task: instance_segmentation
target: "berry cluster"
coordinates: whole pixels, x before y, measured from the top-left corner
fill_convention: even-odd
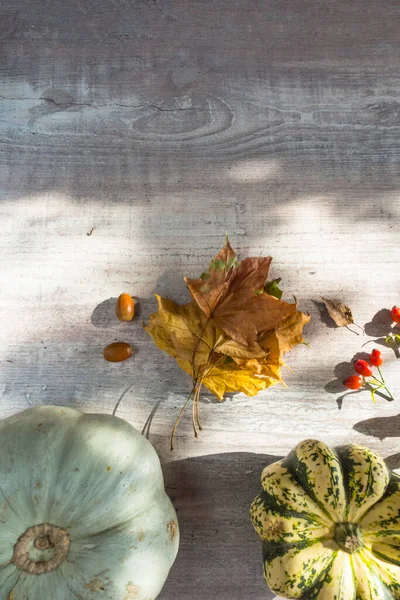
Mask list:
[[[386,338],[386,343],[389,343],[394,345],[399,344],[400,344],[400,334],[393,332],[396,330],[392,330]],[[396,325],[400,325],[400,307],[394,305],[390,312],[392,320]]]
[[[360,388],[369,389],[371,392],[372,400],[376,402],[375,394],[377,390],[385,389],[389,396],[391,401],[395,399],[387,387],[380,368],[383,363],[382,353],[377,349],[373,349],[369,357],[369,362],[360,358],[354,362],[354,369],[356,373],[347,377],[343,384],[350,390],[359,390]],[[379,376],[374,375],[372,368],[376,366]],[[400,310],[399,312],[399,321],[400,319]]]
[[[391,310],[391,317],[393,321],[397,324],[400,324],[400,307],[396,306],[394,306]]]

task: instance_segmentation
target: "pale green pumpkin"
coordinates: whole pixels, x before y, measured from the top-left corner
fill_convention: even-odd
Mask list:
[[[159,593],[177,554],[179,539],[178,523],[173,506],[165,492],[159,459],[151,444],[123,419],[101,414],[86,414],[74,409],[39,405],[0,422],[0,598],[10,600],[153,600]]]
[[[388,470],[383,459],[369,449],[356,445],[350,445],[333,450],[317,440],[306,440],[298,445],[286,458],[266,467],[262,474],[262,492],[251,505],[251,519],[256,530],[263,541],[264,571],[266,582],[274,592],[286,598],[308,600],[389,600],[400,599],[400,478]]]

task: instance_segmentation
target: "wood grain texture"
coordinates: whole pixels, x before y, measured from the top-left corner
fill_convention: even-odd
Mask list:
[[[182,529],[182,549],[161,599],[233,600],[273,598],[262,581],[261,549],[248,517],[248,507],[257,490],[262,465],[285,454],[300,439],[316,436],[332,444],[360,442],[389,457],[392,468],[400,467],[399,404],[380,400],[373,406],[367,393],[346,395],[339,409],[343,378],[363,343],[385,336],[387,315],[378,312],[399,302],[400,148],[399,3],[391,0],[296,0],[212,1],[176,0],[3,0],[0,9],[0,177],[1,183],[0,228],[1,275],[0,280],[0,404],[2,417],[39,403],[67,404],[91,411],[111,412],[119,399],[118,414],[148,434],[164,462],[167,487],[177,507]],[[282,277],[287,299],[293,292],[313,317],[306,334],[311,348],[299,347],[289,356],[288,389],[274,388],[252,399],[237,395],[220,404],[205,393],[201,405],[204,430],[196,442],[188,418],[181,423],[174,455],[169,453],[169,432],[189,389],[188,377],[153,345],[140,323],[155,308],[154,291],[181,301],[188,298],[182,275],[197,276],[222,244],[226,230],[240,255],[273,254],[273,275]],[[364,337],[330,327],[315,301],[321,296],[341,298],[351,306],[358,323],[368,324]],[[114,300],[124,290],[140,298],[141,315],[131,323],[119,323],[114,317]],[[116,340],[132,341],[138,353],[124,364],[105,364],[101,348]],[[390,349],[385,349],[385,372],[396,397],[400,398],[399,360]]]

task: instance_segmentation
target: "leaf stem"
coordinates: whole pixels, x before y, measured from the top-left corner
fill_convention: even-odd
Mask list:
[[[365,381],[368,385],[371,392],[371,397],[374,403],[376,403],[376,398],[375,393],[383,388],[388,394],[389,398],[382,394],[380,395],[389,401],[394,401],[395,399],[390,391],[387,386],[382,373],[379,367],[377,367],[381,380],[373,376],[368,377],[371,380],[373,380],[374,384],[366,380]],[[374,385],[377,387],[372,386]]]
[[[203,380],[223,357],[219,357],[214,364],[209,364],[215,354],[216,348],[225,341],[225,337],[217,341],[214,341],[214,345],[210,350],[207,361],[200,376],[199,372],[195,373],[195,367],[194,363],[195,357],[199,344],[202,340],[202,336],[211,319],[211,317],[207,319],[207,320],[198,339],[193,350],[191,363],[193,371],[192,377],[193,385],[192,389],[188,397],[180,411],[173,428],[171,436],[171,443],[170,447],[171,451],[174,449],[173,443],[177,427],[186,408],[192,398],[192,424],[195,437],[198,437],[197,427],[201,432],[202,428],[200,418],[200,412],[199,401]]]
[[[201,388],[201,383],[200,383],[197,388],[195,393],[196,411],[196,418],[198,427],[201,432],[202,428],[202,427],[200,419],[199,406],[199,400]]]
[[[195,356],[199,345],[202,340],[202,337],[211,319],[209,316],[206,321],[201,332],[196,341],[195,345],[193,349],[191,362],[193,370],[193,383],[196,384],[198,375],[198,373],[195,374]],[[210,349],[210,355],[213,351],[213,349]]]
[[[387,392],[392,400],[393,402],[395,399],[390,391],[387,386],[384,378],[379,366],[378,365],[377,369],[381,378],[382,382],[384,385],[384,387]]]
[[[196,392],[195,390],[192,401],[192,424],[195,438],[199,437],[198,436],[196,425],[195,412],[195,408],[196,404],[195,403]]]
[[[360,334],[349,327],[349,325],[345,325],[346,328],[351,332],[357,335],[361,335]],[[357,325],[354,323],[352,323],[352,325]]]
[[[196,381],[185,403],[181,409],[177,418],[174,425],[171,435],[170,446],[170,450],[173,451],[174,447],[173,445],[175,434],[177,427],[186,408],[189,403],[193,393],[197,384],[197,381]]]

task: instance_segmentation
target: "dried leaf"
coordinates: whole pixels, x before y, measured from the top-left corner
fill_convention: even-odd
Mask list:
[[[236,254],[233,250],[229,242],[228,237],[226,237],[225,245],[211,262],[207,271],[203,272],[198,280],[186,278],[184,278],[194,298],[201,309],[209,318],[215,307],[224,296],[229,285],[230,280],[234,273],[234,269],[238,263]]]
[[[206,376],[201,382],[220,399],[221,401],[226,393],[241,392],[249,396],[254,396],[260,391],[265,389],[279,382],[279,380],[270,377],[260,376],[251,369],[242,368],[235,364],[230,363],[221,367],[214,367],[208,376]]]
[[[341,327],[349,325],[354,323],[351,309],[345,304],[338,300],[332,300],[322,297],[321,299],[325,306],[330,316],[333,320],[337,326]]]
[[[207,272],[198,279],[184,278],[194,299],[205,314],[213,320],[216,326],[225,332],[236,341],[251,348],[255,346],[257,337],[261,332],[275,328],[288,316],[296,311],[296,305],[284,302],[264,292],[264,286],[267,279],[272,258],[268,257],[246,258],[239,263],[227,239],[224,247],[212,261]]]
[[[305,314],[300,311],[296,311],[293,315],[291,315],[284,320],[281,325],[277,327],[274,331],[268,332],[259,340],[259,345],[265,350],[270,352],[275,349],[276,346],[274,340],[276,340],[278,344],[276,351],[279,355],[283,355],[297,345],[305,342],[302,334],[303,328],[310,320],[310,316]]]
[[[256,374],[265,376],[274,379],[276,383],[279,382],[285,385],[280,373],[281,367],[284,363],[279,364],[275,364],[271,362],[269,356],[267,358],[259,359],[234,359],[237,365],[244,369],[252,370],[251,371]]]
[[[226,237],[225,245],[210,263],[208,270],[202,273],[199,279],[184,278],[194,299],[204,313],[209,317],[213,316],[217,307],[234,291],[242,289],[249,289],[253,292],[262,291],[267,278],[272,257],[247,258],[239,262],[235,253],[230,245],[228,237]]]
[[[288,316],[296,310],[296,305],[280,301],[266,293],[256,294],[245,289],[233,293],[222,303],[216,308],[213,317],[215,324],[222,329],[235,340],[251,348],[255,346],[258,335],[265,331],[276,327]]]
[[[144,328],[152,337],[157,346],[175,358],[183,362],[179,364],[187,372],[193,375],[207,364],[210,354],[213,349],[217,335],[215,325],[199,309],[195,304],[191,303],[180,305],[170,300],[156,295],[158,306],[158,312],[150,315],[148,325]]]
[[[224,247],[213,260],[208,269],[198,280],[186,279],[193,298],[191,303],[181,305],[157,295],[158,311],[151,315],[145,328],[159,348],[170,354],[182,369],[192,377],[193,388],[179,415],[172,433],[171,446],[176,427],[187,404],[192,400],[192,420],[195,436],[200,425],[199,414],[199,396],[203,384],[221,400],[226,393],[241,392],[251,396],[279,382],[284,383],[281,376],[281,368],[284,364],[282,355],[296,345],[303,342],[302,329],[310,318],[297,310],[297,304],[287,304],[270,293],[277,293],[279,280],[275,280],[265,289],[271,258],[249,258],[239,262],[227,239]]]
[[[249,348],[247,345],[241,344],[225,335],[220,337],[220,341],[216,345],[216,349],[218,353],[224,354],[232,358],[245,359],[262,358],[266,356],[266,352],[256,343],[253,348]]]

